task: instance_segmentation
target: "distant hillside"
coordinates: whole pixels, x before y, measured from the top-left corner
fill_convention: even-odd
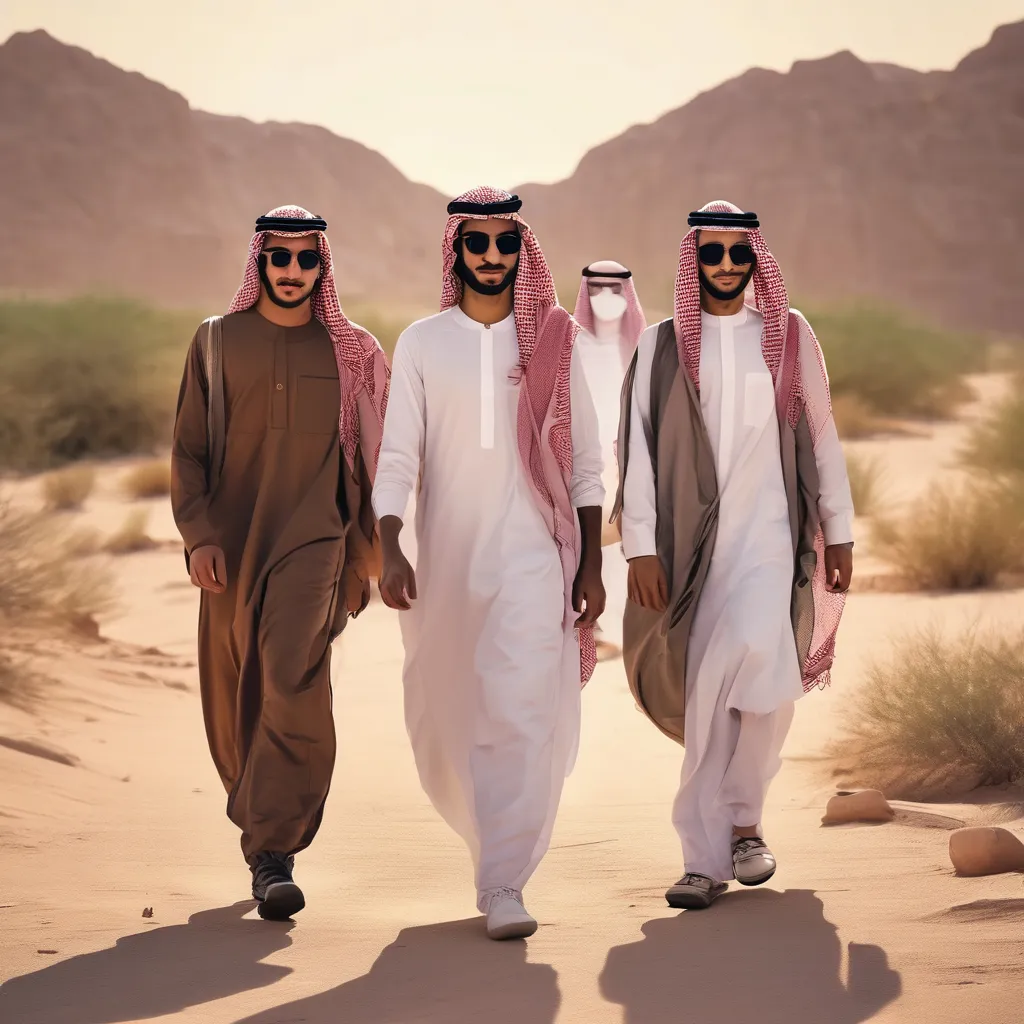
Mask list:
[[[552,186],[522,186],[528,216],[562,282],[574,279],[584,264],[600,258],[618,259],[633,267],[642,298],[665,309],[687,212],[714,198],[726,198],[761,215],[765,235],[782,264],[791,294],[817,302],[854,296],[882,298],[953,325],[1023,334],[1020,297],[1024,283],[1024,22],[999,28],[985,47],[968,55],[954,71],[925,73],[864,63],[849,53],[795,65],[788,74],[755,69],[704,94],[648,126],[636,127],[586,155],[571,178]]]
[[[137,73],[129,73],[40,32],[13,35],[0,49],[0,163],[6,233],[15,243],[0,248],[0,288],[66,295],[89,290],[143,297],[166,305],[220,308],[237,288],[255,216],[280,203],[298,202],[327,218],[341,289],[352,298],[421,303],[437,298],[436,256],[445,200],[431,188],[411,183],[381,155],[322,128],[295,124],[258,124],[192,110],[181,96]]]
[[[916,309],[950,325],[1023,334],[1018,307],[1024,271],[1024,22],[1004,27],[953,71],[925,73],[864,63],[849,53],[797,64],[786,74],[754,69],[701,95],[650,125],[638,126],[587,154],[571,178],[551,186],[524,185],[525,214],[537,230],[560,283],[574,282],[583,264],[604,257],[632,265],[643,300],[660,311],[666,308],[686,212],[712,198],[727,198],[759,213],[795,297],[814,303],[863,295]],[[0,291],[63,295],[92,292],[138,296],[165,305],[221,309],[237,285],[253,216],[280,202],[300,202],[328,218],[343,293],[353,301],[419,306],[436,303],[445,196],[408,180],[380,154],[314,126],[257,123],[194,111],[179,94],[36,31],[14,36],[0,48],[0,171],[8,234],[18,243],[0,248]]]

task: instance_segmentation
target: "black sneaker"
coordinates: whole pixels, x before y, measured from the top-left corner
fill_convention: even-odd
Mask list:
[[[722,894],[727,890],[728,884],[697,873],[687,873],[666,892],[666,899],[670,907],[678,909],[706,909]]]
[[[287,920],[305,907],[304,895],[291,876],[295,858],[275,853],[265,852],[253,855],[250,861],[250,869],[252,873],[252,895],[259,902],[258,911],[260,917],[270,920]]]

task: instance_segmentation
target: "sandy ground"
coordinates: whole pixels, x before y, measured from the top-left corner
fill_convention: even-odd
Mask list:
[[[894,824],[825,829],[819,820],[832,789],[820,759],[870,658],[884,652],[887,639],[925,622],[1020,624],[1024,592],[933,598],[862,592],[849,601],[833,688],[801,700],[782,771],[770,794],[764,825],[781,867],[768,887],[730,892],[706,913],[672,911],[662,893],[681,873],[680,856],[669,814],[682,753],[635,712],[618,662],[603,662],[585,694],[582,750],[566,791],[552,849],[528,889],[528,903],[543,925],[529,943],[489,943],[474,910],[468,857],[420,792],[402,721],[400,640],[395,616],[377,602],[336,645],[334,675],[339,757],[324,827],[296,869],[309,905],[290,925],[261,922],[247,900],[248,877],[205,744],[193,659],[196,601],[174,545],[115,561],[123,604],[103,625],[104,642],[85,647],[48,637],[36,656],[57,679],[34,716],[0,704],[0,1019],[10,1024],[88,1024],[155,1019],[210,1024],[506,1024],[687,1024],[1019,1021],[1024,997],[1024,888],[1018,874],[966,880],[954,877],[947,858],[948,831],[964,822],[1002,823],[1024,837],[1024,808],[1014,792],[983,793],[959,805],[903,805]],[[950,463],[963,428],[948,425],[922,437],[860,443],[885,458],[898,499],[910,497]],[[117,491],[114,466],[81,518],[111,532],[129,507]],[[174,526],[164,502],[152,502],[151,533],[173,542]]]

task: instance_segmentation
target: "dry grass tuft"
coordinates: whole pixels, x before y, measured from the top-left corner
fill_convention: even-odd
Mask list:
[[[849,719],[854,725],[829,749],[837,776],[847,785],[880,789],[891,798],[918,800],[956,797],[980,786],[1024,781],[1024,658],[1024,632],[1009,638],[972,631],[953,638],[935,628],[908,636],[894,645],[889,660],[872,665],[863,689],[856,695]]]
[[[963,464],[970,469],[999,474],[1024,474],[1024,394],[1021,390],[1022,381],[1018,376],[1013,394],[997,405],[989,417],[973,426],[961,457]]]
[[[57,511],[79,510],[94,490],[96,475],[92,467],[79,465],[52,472],[42,479],[43,492],[46,508]]]
[[[122,555],[140,552],[153,548],[156,542],[147,533],[149,514],[146,509],[137,509],[130,512],[121,528],[109,538],[104,546],[104,550],[111,554]]]
[[[154,460],[137,466],[125,474],[122,483],[125,494],[134,499],[141,500],[166,496],[170,494],[171,477],[170,464],[165,460]]]
[[[844,440],[861,440],[875,436],[883,430],[883,423],[861,398],[852,394],[833,396],[832,403],[832,412],[840,438]]]
[[[859,516],[871,517],[876,510],[884,478],[884,472],[881,460],[877,457],[871,457],[858,453],[846,452],[846,463],[855,512]]]
[[[38,695],[42,681],[28,666],[12,659],[11,630],[28,627],[96,635],[97,619],[113,608],[115,591],[109,567],[87,554],[88,535],[68,530],[60,517],[35,514],[0,503],[0,563],[5,567],[0,576],[0,701],[27,707]]]
[[[975,484],[945,485],[937,482],[902,515],[895,518],[876,517],[873,531],[876,550],[896,571],[906,584],[920,591],[953,591],[979,589],[996,584],[1002,574],[1018,572],[1024,563],[1024,522],[1020,490],[992,481],[983,481]]]
[[[6,651],[0,649],[0,703],[31,712],[41,695],[44,679],[22,660],[16,660]]]

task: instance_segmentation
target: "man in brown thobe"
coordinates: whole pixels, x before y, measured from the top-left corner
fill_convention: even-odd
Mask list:
[[[370,496],[388,387],[388,368],[375,338],[346,320],[338,303],[325,222],[298,207],[282,207],[257,220],[245,279],[226,316],[203,322],[190,348],[179,397],[172,456],[172,504],[194,584],[201,588],[199,623],[199,673],[205,723],[212,755],[228,796],[227,814],[242,831],[241,847],[252,872],[252,890],[263,918],[286,919],[304,907],[304,895],[291,877],[295,854],[309,846],[321,822],[336,754],[330,683],[330,645],[348,620],[366,608],[378,547]]]

